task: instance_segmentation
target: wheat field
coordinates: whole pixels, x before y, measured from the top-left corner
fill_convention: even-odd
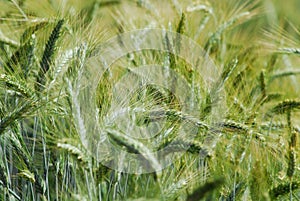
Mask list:
[[[117,200],[140,201],[177,201],[220,200],[225,201],[300,200],[300,96],[300,27],[299,0],[289,0],[285,2],[276,0],[73,0],[0,0],[0,201],[26,200],[75,200],[82,201],[95,200],[104,201]]]

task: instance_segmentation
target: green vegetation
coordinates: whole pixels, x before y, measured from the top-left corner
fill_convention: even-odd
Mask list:
[[[159,0],[0,0],[0,200],[133,200],[137,201],[158,200],[227,200],[300,200],[300,145],[298,139],[300,135],[300,69],[300,16],[298,11],[300,4],[298,0],[281,1],[277,0]],[[145,174],[133,174],[117,171],[104,166],[84,144],[81,139],[81,134],[89,123],[82,120],[82,111],[78,101],[81,97],[81,90],[89,80],[80,79],[85,72],[85,66],[89,59],[98,54],[100,46],[110,38],[126,32],[145,28],[158,28],[180,33],[196,41],[209,55],[221,72],[219,77],[210,90],[202,86],[201,72],[195,72],[187,62],[171,53],[148,50],[134,52],[116,61],[111,68],[106,69],[99,81],[95,103],[97,107],[94,115],[103,131],[116,146],[131,153],[139,153],[146,164],[155,169],[160,165],[155,154],[150,154],[151,149],[158,150],[168,146],[165,154],[182,152],[182,156],[164,169]],[[113,124],[106,125],[105,120],[117,107],[121,108],[123,104],[115,99],[113,89],[126,73],[134,80],[139,66],[155,63],[169,67],[184,79],[193,92],[197,114],[192,115],[182,111],[178,98],[170,91],[151,85],[144,86],[135,94],[129,94],[128,102],[134,111],[145,105],[146,110],[136,118],[128,119],[125,123],[141,126],[152,126],[159,121],[165,121],[165,128],[155,136],[153,142],[129,137],[140,135],[133,130],[126,135]],[[165,43],[169,50],[174,48],[176,52],[185,51],[180,36],[176,40],[175,46],[166,35]],[[212,118],[214,109],[222,101],[222,117],[216,121]],[[195,135],[192,139],[176,138],[182,124],[187,135]],[[110,153],[106,153],[107,161],[111,161]]]

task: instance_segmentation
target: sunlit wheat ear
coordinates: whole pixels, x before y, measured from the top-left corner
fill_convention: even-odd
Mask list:
[[[59,20],[51,33],[51,34],[47,42],[43,53],[42,58],[40,62],[40,67],[37,79],[37,89],[40,90],[42,89],[44,84],[45,84],[45,75],[48,71],[50,67],[53,62],[53,57],[57,47],[56,43],[60,36],[62,25],[63,27],[64,20]]]
[[[86,127],[84,123],[84,118],[83,120],[82,114],[80,108],[78,90],[79,92],[79,87],[77,86],[73,87],[72,82],[68,79],[66,79],[66,82],[68,86],[67,91],[68,92],[70,96],[70,100],[72,105],[72,110],[73,114],[72,114],[75,121],[76,128],[78,129],[78,134],[82,137],[86,136]],[[82,143],[86,145],[87,142],[85,141]]]
[[[222,179],[216,179],[216,180],[209,182],[205,183],[204,185],[197,188],[192,194],[188,195],[187,200],[188,201],[195,201],[200,200],[206,197],[207,195],[207,194],[211,193],[215,190],[219,188],[224,182],[224,180]]]
[[[63,52],[58,56],[57,57],[52,69],[51,74],[51,81],[48,86],[47,91],[49,91],[58,86],[55,84],[60,84],[59,81],[62,80],[67,77],[69,78],[73,78],[82,72],[81,71],[77,69],[79,65],[83,65],[84,64],[78,64],[85,60],[86,56],[87,49],[87,45],[84,43],[82,44],[77,46],[71,49],[69,49]]]
[[[108,128],[105,130],[111,139],[121,146],[124,146],[127,150],[130,153],[137,154],[146,160],[145,163],[146,164],[140,164],[143,165],[150,166],[154,172],[156,170],[161,170],[161,166],[157,159],[154,155],[152,151],[147,148],[144,144],[130,137],[125,134],[113,129]]]
[[[299,55],[300,53],[300,48],[291,48],[286,47],[282,48],[278,48],[278,52],[280,53],[291,54],[295,54]]]
[[[164,196],[165,200],[175,200],[179,198],[181,196],[182,192],[186,191],[187,187],[188,189],[190,185],[192,185],[193,182],[197,182],[197,180],[200,180],[201,176],[201,175],[196,173],[196,174],[193,175],[193,177],[184,178],[172,183],[171,186],[164,190]]]
[[[294,191],[299,189],[300,187],[300,182],[292,182],[291,185],[288,181],[288,183],[283,183],[279,185],[278,186],[273,188],[270,191],[269,189],[269,194],[272,200],[274,200],[278,198],[280,198],[280,196],[282,196],[286,195],[290,193],[290,185]]]
[[[262,122],[259,127],[259,128],[263,130],[267,130],[282,131],[285,129],[286,129],[287,125],[286,127],[286,123],[279,121],[281,122],[271,122],[267,121],[269,122]]]
[[[0,74],[0,83],[3,82],[7,86],[7,90],[10,90],[15,92],[18,94],[27,98],[30,98],[34,96],[34,92],[28,87],[27,83],[26,83],[20,79],[18,79],[15,77],[8,75],[4,74]]]
[[[170,119],[178,119],[183,122],[192,124],[194,126],[205,130],[209,129],[209,125],[207,124],[203,121],[199,120],[199,119],[187,114],[186,114],[183,112],[172,109],[168,109],[164,110],[163,109],[161,110],[154,110],[147,112],[148,116],[146,117],[148,122],[149,121],[151,122],[156,121],[165,117],[167,117]]]
[[[25,180],[29,180],[31,183],[35,183],[36,182],[35,177],[33,173],[26,169],[22,170],[17,174],[17,175],[21,177],[27,179]]]
[[[75,140],[73,139],[63,139],[59,142],[57,143],[57,147],[64,150],[68,151],[68,153],[70,153],[76,157],[79,161],[84,163],[87,165],[91,163],[91,156],[89,155],[88,154],[86,149]]]

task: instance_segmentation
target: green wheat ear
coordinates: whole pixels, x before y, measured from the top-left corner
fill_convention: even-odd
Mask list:
[[[38,109],[38,103],[34,101],[26,101],[25,103],[21,104],[12,111],[2,118],[0,122],[0,136],[2,135],[7,128],[13,125],[14,125],[15,121],[23,119],[26,116],[30,114],[34,111]]]
[[[22,35],[20,40],[21,44],[24,44],[28,42],[33,34],[35,34],[38,30],[42,29],[51,22],[45,21],[43,21],[39,23],[34,25],[35,26],[30,26],[30,27],[26,29]]]
[[[173,182],[168,188],[164,189],[164,200],[180,200],[177,198],[181,196],[180,195],[190,187],[188,186],[191,186],[193,182],[201,178],[201,174],[197,173],[195,173],[190,176],[186,177],[188,178],[183,178],[177,181],[173,181]]]
[[[203,144],[202,144],[195,140],[178,139],[178,140],[173,141],[164,143],[163,145],[158,148],[158,150],[163,149],[162,155],[159,157],[163,157],[169,154],[177,152],[184,152],[186,151],[192,154],[199,154],[202,158],[210,156],[209,150],[204,147]]]
[[[51,34],[46,44],[40,64],[40,68],[37,79],[37,89],[40,90],[42,86],[42,89],[45,82],[45,75],[49,69],[53,61],[53,57],[56,50],[56,44],[58,39],[59,39],[62,26],[63,26],[64,20],[59,20],[51,33]]]
[[[186,19],[184,11],[181,16],[181,18],[178,25],[176,32],[179,33],[176,36],[176,53],[178,54],[180,53],[181,43],[181,34],[184,34],[185,28],[185,21]]]
[[[267,96],[266,91],[265,75],[265,73],[263,70],[260,75],[260,85],[261,91],[263,98]]]
[[[212,91],[208,93],[205,99],[205,103],[203,105],[200,119],[202,120],[206,118],[206,116],[210,114],[212,110],[214,105],[217,104],[219,95],[218,97],[220,91],[225,84],[226,82],[238,65],[238,59],[235,58],[225,65],[220,76],[216,82],[214,84],[211,90]]]
[[[176,64],[177,64],[176,58],[174,54],[175,51],[172,43],[171,42],[169,37],[167,33],[165,36],[165,44],[168,51],[167,53],[168,59],[170,64],[169,64],[171,69],[175,69],[176,68]]]
[[[274,80],[290,76],[295,76],[300,74],[300,70],[290,70],[288,71],[280,72],[276,73],[270,77],[269,82],[268,80],[268,85],[270,85]]]
[[[266,169],[261,162],[257,161],[256,161],[251,170],[251,175],[249,187],[250,187],[250,195],[252,200],[266,200],[265,197],[266,196],[265,193],[268,189],[269,185],[268,181],[269,175],[266,173],[268,173]]]
[[[108,7],[122,3],[121,2],[120,0],[116,0],[104,1],[94,0],[89,7],[85,8],[81,10],[81,14],[85,16],[84,22],[87,24],[95,18],[99,9],[106,7]]]
[[[66,139],[62,139],[61,141],[57,143],[57,147],[63,150],[65,150],[70,154],[74,156],[75,156],[78,161],[83,163],[85,164],[89,164],[91,159],[91,158],[90,154],[89,156],[86,149],[80,144],[78,144],[78,142],[76,140],[72,139],[64,138]]]
[[[27,98],[33,97],[34,96],[34,92],[28,87],[27,83],[12,76],[4,74],[0,74],[0,83],[3,82],[6,84],[7,89],[14,91],[18,94],[23,96]]]
[[[290,148],[295,148],[297,143],[297,133],[298,135],[297,131],[293,130],[291,136],[289,144],[290,142]]]
[[[137,154],[138,157],[143,160],[145,166],[148,167],[152,168],[154,170],[161,169],[161,166],[159,162],[150,149],[144,145],[144,144],[139,141],[127,136],[126,134],[110,128],[107,128],[106,131],[110,139],[110,140],[114,142],[120,146],[125,148],[129,153],[132,153]]]
[[[291,186],[293,190],[295,190],[299,189],[300,185],[300,183],[298,182],[291,182],[293,183],[287,182],[289,183],[284,183],[279,185],[276,187],[272,188],[269,192],[269,194],[272,200],[274,200],[278,198],[280,197],[278,196],[288,195],[286,194],[290,193],[290,188]]]
[[[236,200],[236,196],[237,198],[240,194],[241,195],[242,192],[245,191],[246,185],[245,183],[238,183],[235,188],[233,188],[231,192],[225,197],[226,196],[222,196],[222,200],[225,201],[232,201]]]
[[[8,176],[6,171],[5,170],[5,165],[3,161],[4,156],[1,156],[0,159],[0,185],[4,186],[8,186],[7,185],[9,182]]]
[[[274,100],[278,100],[279,99],[284,95],[280,93],[269,93],[265,99],[264,101],[265,103],[270,102]]]
[[[233,132],[240,133],[248,133],[250,130],[248,126],[242,123],[235,122],[231,120],[226,120],[228,121],[222,122],[217,123],[217,127],[221,130],[226,131],[224,132],[228,132],[235,133]]]
[[[290,178],[292,178],[295,172],[295,154],[293,149],[290,149],[288,155],[288,163],[287,176]]]
[[[23,163],[24,167],[34,174],[34,178],[35,182],[34,185],[36,189],[37,192],[43,196],[45,192],[45,188],[44,183],[45,183],[41,175],[39,174],[37,169],[34,163],[33,164],[33,159],[26,148],[23,138],[19,135],[12,134],[9,139],[12,146],[18,157]]]
[[[186,200],[189,201],[197,201],[203,199],[207,194],[212,192],[218,188],[224,183],[223,179],[216,179],[216,180],[209,182],[208,182],[202,186],[196,189],[193,193],[188,196]]]
[[[5,66],[5,71],[10,74],[15,73],[13,72],[18,72],[19,69],[17,68],[21,68],[20,72],[21,71],[24,74],[19,76],[27,78],[28,74],[29,68],[32,67],[34,60],[34,52],[36,44],[36,40],[35,35],[31,35],[25,43],[22,43],[22,44],[12,55],[9,60],[5,63],[4,68]]]
[[[300,109],[300,101],[296,100],[285,100],[281,102],[271,109],[269,112],[270,115],[275,114],[283,114],[289,111],[291,111],[295,109]]]

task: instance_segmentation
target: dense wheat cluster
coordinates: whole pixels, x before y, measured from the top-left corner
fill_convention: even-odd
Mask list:
[[[99,0],[0,0],[0,200],[88,200],[134,200],[138,201],[157,200],[185,200],[189,201],[208,200],[232,201],[237,200],[300,200],[300,146],[299,142],[300,132],[300,17],[299,12],[300,4],[298,0],[279,1],[275,0]],[[189,62],[170,51],[141,50],[126,55],[114,62],[109,68],[101,69],[95,65],[95,73],[99,70],[102,74],[95,89],[95,95],[90,100],[83,92],[91,81],[86,71],[91,59],[101,57],[101,48],[110,38],[118,36],[120,46],[126,42],[121,36],[132,30],[157,29],[173,32],[192,39],[207,53],[219,73],[217,78],[206,87],[202,72],[197,72]],[[126,160],[118,162],[118,170],[103,164],[111,164],[114,159],[109,149],[100,149],[102,162],[84,142],[82,136],[89,135],[92,141],[102,140],[97,133],[90,134],[94,125],[118,148],[126,152],[139,155],[144,165],[148,167],[148,173],[119,171],[126,167]],[[127,93],[139,77],[155,77],[160,80],[168,80],[164,73],[140,75],[146,64],[158,64],[171,70],[183,82],[178,90],[175,85],[177,80],[173,80],[176,93],[153,84],[144,85],[132,93]],[[176,38],[175,43],[166,35],[163,42],[168,50],[185,51],[182,38]],[[175,153],[180,153],[174,162],[161,168],[160,159]],[[189,89],[188,109],[183,108],[178,95],[184,94],[183,86]],[[121,118],[120,112],[125,108],[131,110]],[[162,121],[164,125],[159,131],[156,125]],[[195,50],[190,50],[189,56],[197,56]],[[152,154],[164,148],[163,154]],[[82,108],[89,108],[87,115]],[[151,134],[151,141],[145,138]],[[142,40],[144,35],[137,36]]]

